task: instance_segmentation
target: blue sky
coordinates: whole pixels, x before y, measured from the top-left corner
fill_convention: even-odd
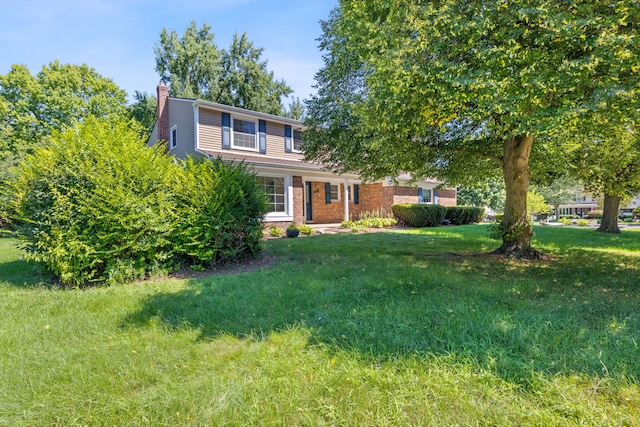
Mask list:
[[[131,96],[135,90],[154,93],[160,78],[155,68],[154,48],[162,28],[175,29],[180,35],[193,19],[201,27],[204,22],[211,25],[217,47],[227,49],[235,33],[245,32],[256,47],[264,47],[263,58],[268,60],[268,69],[274,72],[276,78],[285,80],[294,90],[293,96],[305,99],[313,92],[314,75],[323,64],[316,39],[321,35],[320,20],[327,19],[330,10],[337,5],[338,0],[176,0],[172,1],[130,0],[0,0],[0,9],[3,15],[0,27],[0,74],[6,74],[14,63],[25,64],[34,75],[45,65],[56,59],[63,63],[86,64],[94,68],[102,75],[111,79]]]

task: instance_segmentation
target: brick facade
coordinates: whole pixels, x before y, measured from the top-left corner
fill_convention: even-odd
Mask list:
[[[293,207],[294,211],[293,213],[294,221],[298,224],[302,224],[304,221],[304,185],[301,176],[293,176]]]
[[[445,206],[457,206],[457,194],[456,190],[438,190],[438,204]]]
[[[349,202],[349,216],[351,220],[358,220],[363,212],[380,212],[384,215],[390,213],[392,204],[407,203],[418,203],[418,188],[403,186],[385,186],[381,183],[359,184],[359,203]],[[340,184],[341,199],[327,204],[325,196],[325,182],[312,182],[313,223],[338,223],[344,221],[344,184]],[[439,190],[439,203],[445,206],[451,206],[456,204],[456,190]]]
[[[169,116],[168,99],[169,91],[167,86],[162,83],[157,87],[157,98],[158,132],[157,137],[159,141],[163,141],[168,145],[169,137]]]

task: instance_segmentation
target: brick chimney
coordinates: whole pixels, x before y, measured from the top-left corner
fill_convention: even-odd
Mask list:
[[[163,140],[168,147],[169,137],[169,120],[168,101],[169,91],[167,86],[162,82],[160,82],[157,88],[157,109],[158,131],[158,141]]]

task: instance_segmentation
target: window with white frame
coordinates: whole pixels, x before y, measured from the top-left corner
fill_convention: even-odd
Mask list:
[[[248,149],[257,151],[258,147],[257,142],[257,123],[253,121],[241,119],[233,117],[233,129],[232,146],[235,148]]]
[[[268,207],[267,212],[286,213],[286,194],[285,177],[256,176],[256,183],[263,188],[265,194],[267,199]]]
[[[172,149],[176,147],[177,145],[177,125],[175,125],[171,128],[170,135],[170,144],[169,148]]]
[[[303,141],[302,136],[302,131],[298,129],[294,129],[293,132],[293,151],[298,152],[302,152],[302,145]]]
[[[340,201],[340,185],[336,184],[330,184],[330,197],[332,202],[336,202]]]
[[[419,203],[424,203],[428,204],[431,203],[432,198],[431,197],[431,189],[426,189],[422,188],[421,191],[421,196],[419,193]]]

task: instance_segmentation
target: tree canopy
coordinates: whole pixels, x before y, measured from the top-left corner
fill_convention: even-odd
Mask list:
[[[101,117],[114,117],[124,114],[126,110],[126,93],[111,80],[102,76],[94,69],[86,65],[62,64],[56,61],[45,66],[34,77],[26,66],[14,64],[8,73],[0,76],[0,133],[3,137],[2,157],[18,155],[42,140],[43,137],[51,134],[53,130],[58,130],[88,116]]]
[[[573,162],[576,166],[576,173],[585,183],[586,189],[596,195],[604,196],[603,217],[598,231],[608,232],[618,234],[620,230],[617,224],[619,207],[622,200],[632,197],[640,192],[640,137],[638,129],[626,127],[611,129],[607,132],[592,133],[586,136],[582,143],[576,144]]]
[[[170,33],[165,29],[161,30],[160,39],[154,50],[156,57],[156,69],[159,73],[162,81],[167,84],[171,95],[176,97],[197,98],[272,114],[283,114],[282,98],[288,96],[293,90],[282,80],[276,80],[273,72],[267,70],[267,61],[261,59],[263,48],[256,48],[243,32],[242,36],[236,33],[228,50],[219,49],[214,42],[214,34],[210,31],[211,27],[204,23],[200,29],[194,20],[181,36],[173,29]]]
[[[437,177],[452,183],[476,182],[501,171],[506,189],[505,216],[497,233],[504,241],[498,253],[528,257],[538,256],[530,245],[532,231],[526,217],[526,193],[532,173],[540,173],[560,156],[565,141],[558,136],[578,135],[607,123],[629,124],[637,120],[640,87],[637,38],[640,10],[634,1],[575,1],[570,4],[539,1],[494,1],[480,0],[410,1],[390,0],[385,2],[365,1],[343,1],[323,24],[321,47],[326,51],[323,68],[317,73],[318,93],[309,102],[305,149],[308,159],[326,162],[338,171],[352,170],[374,179],[404,171]]]

